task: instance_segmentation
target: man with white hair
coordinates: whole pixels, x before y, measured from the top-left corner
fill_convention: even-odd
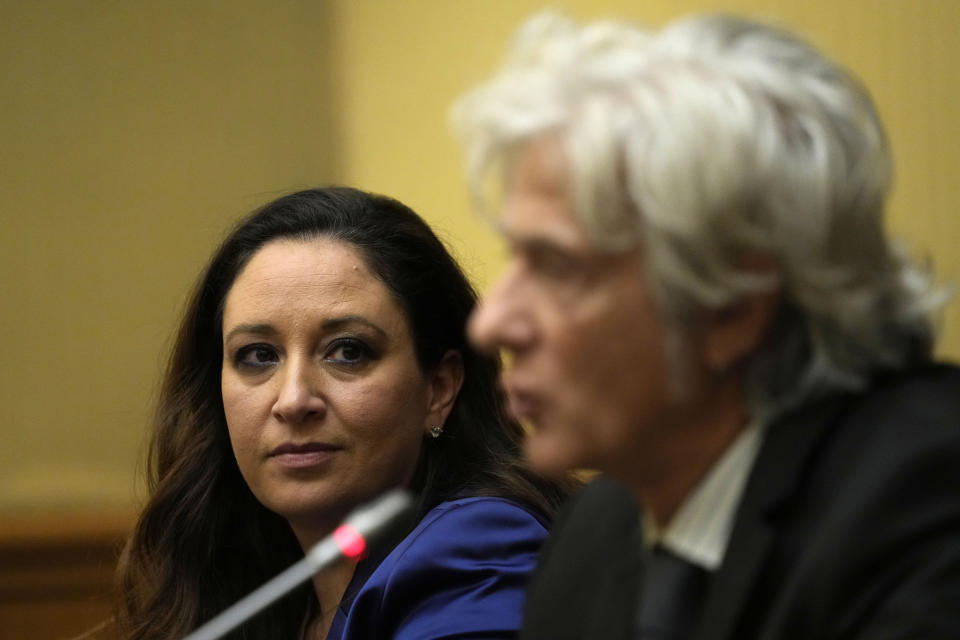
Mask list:
[[[684,18],[654,33],[611,21],[582,26],[547,12],[521,28],[502,71],[462,99],[454,112],[466,145],[470,177],[481,208],[501,210],[495,219],[512,253],[507,268],[471,319],[471,337],[480,349],[507,351],[511,364],[503,379],[513,413],[530,425],[527,455],[533,468],[550,475],[588,467],[604,472],[577,495],[557,522],[528,595],[524,638],[694,638],[705,640],[848,638],[960,638],[960,370],[932,361],[931,314],[945,298],[882,230],[891,169],[886,137],[868,95],[847,72],[787,31],[728,15]]]

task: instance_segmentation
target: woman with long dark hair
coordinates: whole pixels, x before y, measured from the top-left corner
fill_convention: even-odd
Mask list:
[[[465,340],[465,322],[477,299],[464,274],[423,220],[400,202],[348,188],[320,188],[294,193],[271,202],[240,223],[218,249],[196,287],[185,313],[160,392],[149,454],[149,499],[121,558],[119,626],[125,639],[178,639],[302,557],[304,550],[329,533],[350,509],[395,486],[406,486],[417,495],[417,524],[391,549],[354,565],[345,563],[320,575],[238,629],[230,638],[511,637],[519,626],[524,585],[563,489],[528,472],[520,462],[521,427],[506,415],[496,381],[499,361],[473,352]]]

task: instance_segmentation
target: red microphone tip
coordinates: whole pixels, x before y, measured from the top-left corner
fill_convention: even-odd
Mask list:
[[[348,524],[343,524],[336,529],[333,534],[334,539],[343,554],[347,557],[354,560],[358,560],[366,553],[366,542],[362,535],[354,528]]]

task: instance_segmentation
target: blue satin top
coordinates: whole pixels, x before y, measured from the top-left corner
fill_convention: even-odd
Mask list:
[[[544,520],[505,498],[473,497],[444,502],[428,512],[415,528],[379,563],[366,561],[359,565],[335,615],[327,640],[425,640],[445,638],[514,638],[520,628],[525,588],[547,530]]]

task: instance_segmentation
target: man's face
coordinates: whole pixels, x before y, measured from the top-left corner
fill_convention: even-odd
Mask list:
[[[576,467],[598,468],[621,476],[649,456],[672,421],[675,407],[665,351],[666,332],[646,278],[644,256],[639,248],[613,254],[596,251],[573,212],[569,190],[569,171],[560,141],[551,136],[530,141],[520,152],[510,174],[501,227],[511,254],[506,270],[471,318],[469,329],[472,341],[482,350],[506,350],[510,366],[503,378],[513,413],[531,427],[526,449],[532,467],[551,476]]]

